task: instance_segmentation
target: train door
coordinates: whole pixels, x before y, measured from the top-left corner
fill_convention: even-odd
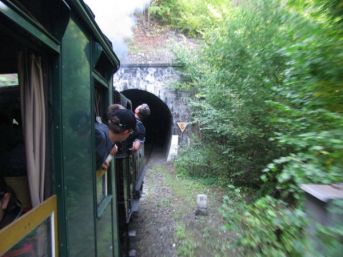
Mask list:
[[[46,48],[38,46],[27,38],[17,36],[18,28],[13,24],[2,23],[0,27],[0,160],[0,201],[1,205],[0,224],[0,255],[4,257],[14,256],[57,256],[57,241],[56,197],[52,194],[50,161],[50,145],[48,123],[48,111],[49,69],[50,57]]]

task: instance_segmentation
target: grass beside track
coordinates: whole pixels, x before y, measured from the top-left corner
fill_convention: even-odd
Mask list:
[[[177,256],[184,257],[208,257],[235,256],[234,252],[228,248],[231,236],[224,228],[224,223],[221,215],[219,211],[222,203],[223,191],[212,185],[206,184],[206,181],[196,180],[188,177],[176,175],[174,169],[171,165],[160,165],[155,166],[149,171],[151,177],[162,176],[164,185],[170,189],[171,194],[168,199],[162,196],[158,200],[157,205],[164,208],[171,208],[175,224],[175,228],[174,239]],[[206,194],[208,197],[208,216],[195,216],[196,204],[196,198],[197,194]]]

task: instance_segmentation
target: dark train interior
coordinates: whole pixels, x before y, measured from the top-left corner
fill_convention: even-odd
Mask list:
[[[21,210],[18,210],[18,214],[30,209],[31,207],[28,190],[25,151],[21,114],[21,108],[20,91],[18,81],[18,54],[22,47],[14,40],[6,34],[0,34],[0,49],[0,186],[2,191],[9,189],[15,191],[11,195],[9,206],[16,203],[14,199],[19,199],[21,206]],[[0,228],[8,224],[10,217],[4,216],[0,223]]]
[[[21,119],[20,96],[19,88],[18,84],[17,57],[20,47],[14,40],[5,35],[0,35],[0,100],[0,141],[1,171],[0,175],[10,173],[9,167],[6,166],[10,165],[4,160],[11,160],[4,155],[16,149],[19,144],[23,144],[23,135],[21,127]],[[25,171],[17,171],[19,174]]]
[[[151,110],[151,115],[145,120],[143,122],[146,128],[145,154],[147,158],[151,157],[153,155],[158,155],[162,157],[166,157],[168,153],[169,146],[170,146],[172,122],[172,116],[170,111],[168,107],[163,101],[153,94],[146,91],[135,89],[129,89],[131,90],[126,90],[121,93],[131,100],[133,110],[139,105],[143,103],[147,103]]]

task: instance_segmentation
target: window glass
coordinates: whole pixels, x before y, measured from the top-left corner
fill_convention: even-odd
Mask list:
[[[15,74],[0,74],[0,87],[14,86],[18,86],[19,83],[18,78],[18,74],[14,73]]]
[[[53,256],[53,250],[52,237],[51,218],[48,218],[20,241],[6,253],[2,257],[13,256],[17,256],[44,257],[48,257]]]
[[[97,205],[99,205],[105,198],[108,194],[108,185],[107,172],[104,173],[99,176],[97,174],[96,182],[97,180]]]

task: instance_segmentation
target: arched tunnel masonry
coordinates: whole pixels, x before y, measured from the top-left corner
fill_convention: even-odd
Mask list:
[[[121,92],[132,101],[133,107],[145,102],[151,107],[152,116],[144,122],[147,129],[146,144],[151,151],[157,150],[166,154],[170,147],[171,143],[171,138],[177,136],[178,140],[178,144],[174,148],[182,144],[188,143],[193,128],[190,123],[191,117],[190,107],[187,104],[189,98],[194,96],[194,92],[184,91],[172,88],[172,84],[181,80],[181,75],[176,69],[178,66],[171,64],[130,64],[121,67],[114,77],[114,87]]]

